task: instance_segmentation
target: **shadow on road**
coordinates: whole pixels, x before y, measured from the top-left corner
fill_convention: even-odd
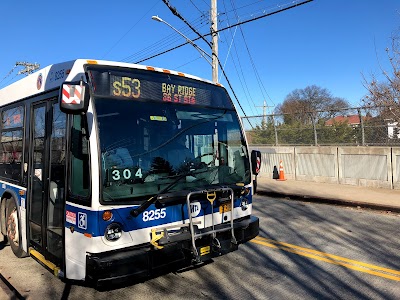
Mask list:
[[[340,266],[336,266],[278,249],[270,248],[250,242],[240,246],[238,251],[217,258],[202,266],[183,269],[166,269],[145,280],[130,280],[122,284],[107,285],[96,289],[80,282],[65,282],[62,289],[48,287],[43,298],[54,299],[65,299],[124,299],[129,298],[146,299],[200,299],[204,298],[221,299],[264,299],[268,298],[289,299],[394,299],[399,290],[391,280],[379,282],[394,284],[388,288],[383,284],[371,285],[372,276]],[[366,261],[390,268],[400,270],[400,263],[397,252],[400,247],[400,242],[397,231],[400,225],[400,218],[393,216],[392,229],[388,228],[380,214],[370,214],[368,218],[362,217],[360,211],[328,206],[324,209],[320,209],[319,205],[281,199],[260,198],[254,202],[253,213],[260,218],[260,237],[293,244],[303,247],[338,255],[349,253],[356,253]],[[48,277],[42,276],[38,284],[49,285]],[[396,238],[388,239],[388,235]],[[381,233],[386,232],[386,236]]]

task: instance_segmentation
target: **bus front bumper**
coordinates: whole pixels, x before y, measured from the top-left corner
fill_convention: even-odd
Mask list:
[[[134,247],[103,253],[88,253],[86,261],[86,279],[98,286],[126,281],[131,279],[138,280],[181,268],[189,266],[192,262],[194,256],[191,250],[191,243],[190,238],[185,240],[166,245],[161,249],[156,250],[149,244],[139,247]],[[217,237],[220,243],[220,248],[216,251],[212,251],[203,257],[202,261],[234,251],[238,249],[238,244],[244,243],[252,239],[258,235],[259,231],[259,218],[252,216],[249,218],[234,222],[234,233],[237,243],[232,245],[230,232],[217,233]],[[199,248],[204,247],[204,238],[203,243],[199,241]],[[225,224],[220,226],[227,226]]]

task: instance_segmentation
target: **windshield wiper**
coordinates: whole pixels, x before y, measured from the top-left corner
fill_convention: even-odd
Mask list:
[[[153,196],[143,203],[138,207],[136,209],[132,209],[130,213],[133,217],[137,217],[138,216],[142,213],[151,205],[157,201],[159,196],[167,192],[178,183],[181,179],[186,177],[187,176],[198,174],[209,171],[207,170],[203,171],[194,173],[194,169],[178,176],[173,182],[168,185],[154,196]]]

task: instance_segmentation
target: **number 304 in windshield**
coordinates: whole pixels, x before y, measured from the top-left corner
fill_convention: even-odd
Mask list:
[[[133,180],[139,178],[141,179],[143,177],[141,168],[126,168],[122,169],[108,169],[107,172],[107,178],[109,182],[115,181],[128,180]]]

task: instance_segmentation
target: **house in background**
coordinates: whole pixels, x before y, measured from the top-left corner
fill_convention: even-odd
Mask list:
[[[350,126],[354,127],[358,127],[361,123],[361,120],[359,115],[357,114],[353,115],[343,116],[337,116],[328,120],[325,122],[325,126],[331,126],[335,124],[342,123],[346,123]],[[369,116],[363,116],[362,118],[363,122],[364,122],[371,119],[371,117]]]
[[[400,139],[400,127],[398,126],[398,122],[387,123],[388,127],[388,135],[389,139]]]

